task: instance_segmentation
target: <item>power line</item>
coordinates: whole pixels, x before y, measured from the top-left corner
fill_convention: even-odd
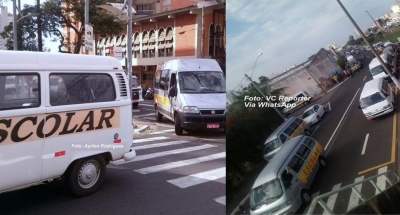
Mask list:
[[[243,78],[240,82],[234,89],[233,91],[237,90],[236,89],[241,83],[245,78],[244,76]]]

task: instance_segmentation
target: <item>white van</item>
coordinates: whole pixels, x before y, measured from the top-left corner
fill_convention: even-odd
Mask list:
[[[283,113],[287,115],[293,112],[299,108],[303,105],[306,105],[310,103],[310,101],[312,98],[307,92],[303,91],[300,91],[288,97],[292,99],[288,101],[285,101],[286,106],[287,107],[283,109]]]
[[[377,58],[375,58],[370,62],[369,66],[369,70],[373,78],[373,79],[377,79],[382,77],[386,79],[389,79],[390,77],[386,72],[381,64]],[[385,62],[384,58],[381,59]],[[390,68],[389,64],[388,67]]]
[[[210,59],[176,59],[160,63],[157,67],[155,74],[154,90],[155,90],[154,96],[156,120],[160,122],[164,116],[175,123],[175,133],[180,136],[184,131],[190,132],[196,129],[216,129],[220,128],[225,129],[226,116],[225,112],[226,106],[226,86],[224,74],[216,60]]]
[[[72,193],[78,196],[85,196],[96,192],[104,179],[107,164],[111,161],[123,159],[127,161],[132,160],[136,154],[131,148],[133,136],[131,101],[127,92],[128,86],[127,78],[119,62],[115,58],[83,55],[42,53],[11,51],[0,51],[0,193],[6,192],[61,179],[65,179]],[[4,90],[10,86],[13,84],[13,90]]]
[[[366,83],[365,84],[360,96],[360,105],[357,107],[362,110],[366,117],[370,120],[382,115],[389,113],[396,109],[395,106],[395,99],[394,95],[393,90],[386,80],[382,78],[377,78],[379,79],[374,79]]]

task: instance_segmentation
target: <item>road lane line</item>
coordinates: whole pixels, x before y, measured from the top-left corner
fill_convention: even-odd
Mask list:
[[[199,163],[218,159],[225,158],[226,156],[226,152],[223,152],[215,154],[200,157],[192,159],[190,159],[174,162],[153,166],[135,170],[134,171],[142,174],[146,174],[158,172],[167,170],[180,167],[191,165]]]
[[[361,175],[373,170],[386,166],[395,162],[396,143],[397,129],[397,111],[394,111],[393,125],[392,136],[392,144],[391,159],[390,161],[379,165],[359,172],[358,174]],[[396,86],[395,91],[395,95],[397,98],[398,89]]]
[[[173,141],[160,143],[152,144],[145,145],[132,147],[131,149],[138,150],[153,148],[167,146],[175,145],[180,144],[187,143],[191,141],[183,140],[179,140],[181,141]]]
[[[347,79],[342,82],[338,84],[338,85],[331,89],[326,92],[328,93],[342,84],[346,81],[349,79]]]
[[[325,106],[325,107],[329,106],[329,111],[331,111],[331,106],[329,101]]]
[[[319,124],[310,136],[311,138],[312,136],[319,127],[320,126]]]
[[[180,149],[166,151],[148,154],[136,156],[133,160],[126,162],[123,159],[117,160],[113,162],[112,163],[116,165],[124,164],[134,162],[146,160],[171,155],[185,153],[194,151],[201,150],[214,147],[218,147],[213,145],[207,144],[204,145],[197,146],[193,147],[189,147]]]
[[[146,119],[155,121],[156,119],[153,117],[143,117],[143,119]]]
[[[172,132],[176,130],[174,129],[165,129],[167,130],[163,130],[155,132],[149,133],[152,134],[159,134],[163,133]]]
[[[134,113],[135,112],[140,112],[142,110],[135,109],[131,111]]]
[[[142,108],[140,109],[143,110],[147,110],[154,111],[154,109]]]
[[[157,140],[169,139],[168,137],[160,136],[158,137],[147,138],[141,139],[137,139],[132,141],[132,143],[136,143],[147,142]]]
[[[364,82],[367,76],[365,76],[363,80]]]
[[[226,205],[226,196],[220,196],[222,197],[215,198],[214,201],[215,201],[223,205]]]
[[[139,117],[148,116],[152,116],[153,115],[154,117],[155,113],[150,113],[148,114],[138,115],[134,115],[134,117]]]
[[[338,194],[337,192],[336,194],[330,195],[326,204],[331,211],[333,212],[333,208],[335,204]],[[333,186],[332,191],[334,191],[340,189],[341,183],[338,184]],[[324,210],[323,215],[330,215],[330,213],[328,211]]]
[[[324,147],[325,151],[328,147],[335,134],[344,118],[346,115],[349,109],[352,104],[360,89],[359,87],[355,95],[349,105],[342,117],[336,128],[333,133],[328,142],[325,148]]]
[[[361,155],[363,155],[365,152],[366,147],[368,140],[369,136],[369,132],[366,136],[363,147]]]
[[[358,205],[359,203],[360,198],[358,196],[355,191],[352,190],[352,191],[349,202],[347,209],[347,211],[349,211]],[[355,183],[356,183],[364,179],[364,176],[360,176],[355,179]],[[355,186],[356,189],[361,192],[362,187],[362,183],[360,184]]]
[[[384,176],[384,175],[377,177],[377,184],[378,188],[382,191],[386,188],[386,180]],[[383,167],[378,170],[378,175],[387,171],[387,166]],[[380,192],[377,188],[375,194],[376,195],[380,193]]]
[[[226,167],[221,167],[223,168],[218,168],[213,170],[202,172],[195,174],[167,181],[168,182],[172,184],[181,188],[185,188],[204,183],[222,178],[226,176]]]

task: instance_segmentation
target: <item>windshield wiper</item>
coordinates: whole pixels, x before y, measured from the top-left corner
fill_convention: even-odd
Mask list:
[[[263,204],[265,204],[269,201],[280,197],[278,196],[274,196],[276,197],[273,197],[266,199],[263,201],[259,203],[252,206],[252,208],[254,208]]]
[[[204,87],[201,83],[201,82],[197,75],[193,73],[192,73],[196,78],[201,86]]]

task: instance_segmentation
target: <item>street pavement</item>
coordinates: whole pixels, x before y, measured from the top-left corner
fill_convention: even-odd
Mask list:
[[[158,126],[160,129],[151,130],[134,138],[132,148],[136,150],[137,156],[133,161],[127,162],[121,160],[115,161],[108,165],[105,180],[99,190],[92,195],[81,198],[74,197],[62,186],[62,182],[42,185],[7,193],[0,194],[0,214],[36,214],[40,215],[51,214],[168,214],[181,215],[226,214],[225,204],[226,182],[226,169],[225,161],[226,153],[225,134],[219,130],[198,131],[190,135],[186,133],[178,137],[171,128]],[[146,101],[140,105],[136,115],[147,114],[152,111],[150,106],[152,101]],[[153,124],[140,118],[141,123]],[[167,120],[164,124],[168,125]]]
[[[309,191],[313,198],[317,196],[383,172],[392,170],[398,172],[398,166],[395,160],[397,140],[397,113],[391,113],[373,120],[367,120],[361,110],[357,108],[360,95],[364,84],[372,78],[368,70],[368,65],[372,58],[368,57],[363,61],[364,67],[360,73],[356,73],[354,77],[346,80],[337,87],[324,96],[298,111],[290,115],[293,116],[301,116],[302,112],[306,108],[314,104],[321,104],[325,106],[330,107],[330,111],[324,115],[321,121],[312,127],[312,137],[322,144],[328,154],[326,158],[328,165],[325,169],[317,174]],[[324,200],[335,214],[341,214],[358,203],[358,200],[351,191],[346,191],[329,197]],[[368,198],[377,193],[376,188],[369,183],[359,187],[360,192]],[[242,204],[246,212],[244,213],[239,211],[234,214],[244,214],[248,213],[248,201],[245,196],[240,197],[245,200]],[[381,177],[377,180],[379,188],[384,188],[388,186],[386,181]],[[327,214],[318,204],[315,214]],[[305,213],[308,209],[303,207],[298,213]],[[397,109],[400,107],[396,102]],[[233,211],[228,209],[229,214]],[[367,56],[372,56],[368,52]]]

